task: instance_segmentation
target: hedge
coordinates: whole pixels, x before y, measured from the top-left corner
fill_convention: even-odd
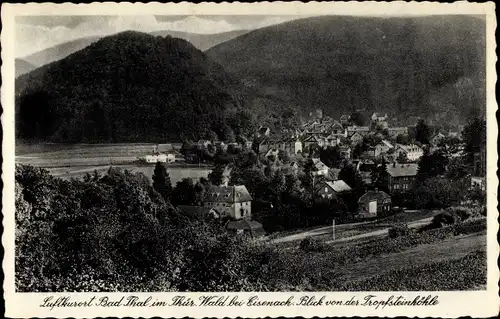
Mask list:
[[[486,285],[487,270],[486,263],[486,252],[482,251],[477,251],[459,259],[445,261],[407,268],[394,270],[381,275],[357,282],[347,283],[337,288],[343,291],[368,291],[372,290],[383,291],[441,291],[466,290],[477,289]]]

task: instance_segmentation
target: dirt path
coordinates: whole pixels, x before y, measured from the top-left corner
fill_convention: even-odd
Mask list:
[[[363,223],[347,224],[343,224],[336,226],[335,230],[338,235],[350,230],[356,230],[356,226],[373,226],[374,228],[383,227],[383,228],[375,230],[352,236],[348,236],[334,240],[325,241],[328,243],[333,243],[349,241],[384,235],[387,234],[389,227],[386,225],[381,225],[376,222],[361,222]],[[272,243],[282,243],[301,240],[308,237],[312,237],[324,235],[332,235],[332,226],[329,226],[306,231],[275,239],[270,241]],[[416,228],[429,223],[433,219],[430,217],[408,223],[408,227],[412,228]]]
[[[384,236],[388,234],[389,227],[382,229],[353,236],[341,238],[339,239],[326,241],[326,243],[336,243],[349,241],[370,238],[368,237]],[[430,218],[426,218],[409,223],[408,222],[408,227],[411,228],[417,228],[425,225],[430,223],[432,221],[432,217]]]

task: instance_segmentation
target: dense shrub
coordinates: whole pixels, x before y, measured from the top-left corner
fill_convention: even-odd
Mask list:
[[[455,223],[456,219],[453,215],[447,212],[442,212],[437,215],[432,219],[432,223],[431,223],[434,228],[439,228],[443,226],[444,225],[450,225]]]
[[[478,289],[486,285],[486,277],[487,273],[486,262],[486,253],[483,251],[477,251],[459,259],[395,270],[381,275],[357,282],[340,285],[334,290],[349,291],[420,291],[424,290],[433,291],[440,291],[465,290]],[[464,269],[472,269],[475,271],[464,271]]]
[[[451,207],[446,210],[452,215],[455,216],[457,216],[459,220],[464,221],[470,218],[474,213],[473,209],[464,207]]]
[[[487,227],[487,219],[483,218],[479,219],[477,219],[461,223],[457,223],[457,224],[453,226],[453,231],[454,235],[463,235],[484,231],[486,231]]]
[[[233,289],[242,290],[254,290],[258,288],[258,276],[254,276],[256,260],[260,260],[260,251],[254,251],[244,239],[229,236],[221,223],[200,219],[193,219],[177,213],[170,203],[164,200],[142,176],[111,168],[105,175],[79,180],[66,181],[52,177],[45,170],[28,166],[17,166],[16,174],[16,290],[21,291],[48,292],[57,291],[160,291],[199,290],[221,291]]]
[[[315,238],[309,237],[307,237],[300,242],[300,249],[306,252],[323,252],[325,249],[325,244],[321,241]]]
[[[411,233],[411,230],[406,223],[400,223],[390,228],[388,232],[390,238],[394,238],[402,236],[405,236]]]

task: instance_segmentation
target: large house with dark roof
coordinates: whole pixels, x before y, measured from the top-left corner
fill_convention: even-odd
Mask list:
[[[350,136],[357,132],[364,136],[370,132],[370,128],[367,126],[358,126],[352,125],[354,126],[348,126],[347,128],[347,132],[348,136]]]
[[[391,192],[398,191],[406,191],[412,189],[414,186],[418,169],[418,164],[414,163],[409,163],[401,164],[393,162],[395,163],[387,165],[387,172],[389,176],[389,181],[388,188]]]
[[[218,212],[222,217],[229,216],[234,219],[251,218],[251,204],[252,198],[248,191],[244,185],[238,186],[211,186],[206,190],[203,201],[203,206],[212,208]]]

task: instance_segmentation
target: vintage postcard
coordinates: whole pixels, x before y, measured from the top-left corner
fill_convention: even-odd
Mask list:
[[[495,43],[496,20],[493,3],[438,3],[384,2],[140,4],[107,2],[88,4],[4,4],[1,11],[3,164],[4,286],[7,317],[238,317],[330,317],[334,316],[487,317],[498,315],[500,304],[498,294],[497,149]]]

